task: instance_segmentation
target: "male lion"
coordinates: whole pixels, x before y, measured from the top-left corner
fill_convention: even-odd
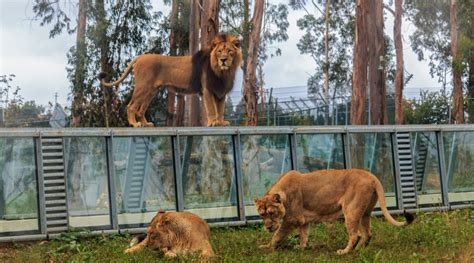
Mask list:
[[[150,127],[154,125],[146,120],[145,113],[149,105],[159,88],[166,87],[178,93],[186,94],[201,93],[207,116],[207,126],[229,126],[229,122],[224,120],[225,97],[232,89],[237,69],[241,65],[242,57],[239,40],[234,36],[226,34],[217,34],[213,40],[211,50],[206,49],[199,51],[192,56],[165,56],[154,54],[146,54],[139,56],[132,60],[120,78],[116,81],[108,83],[104,80],[106,73],[99,74],[99,78],[105,87],[111,87],[116,86],[124,80],[133,68],[135,81],[135,86],[131,100],[127,107],[128,123],[134,127],[145,126]]]
[[[209,227],[205,221],[199,217],[189,212],[167,212],[160,210],[152,220],[148,228],[146,236],[141,242],[125,250],[125,253],[133,253],[138,251],[147,246],[153,249],[161,249],[164,253],[166,257],[175,257],[179,254],[184,254],[190,252],[200,252],[202,258],[212,257],[214,253],[210,243],[210,231]]]
[[[295,228],[299,228],[299,248],[303,249],[307,246],[309,223],[314,222],[334,221],[344,216],[346,226],[349,236],[349,240],[346,247],[337,251],[337,254],[346,254],[352,250],[362,237],[362,244],[367,245],[371,238],[370,225],[370,214],[378,200],[383,213],[388,222],[396,226],[402,226],[410,224],[414,218],[411,214],[405,213],[406,222],[398,222],[390,215],[386,207],[384,191],[381,183],[374,175],[367,171],[359,169],[342,169],[340,170],[322,170],[306,174],[302,174],[295,171],[290,171],[282,175],[278,180],[266,193],[261,199],[256,198],[255,203],[259,214],[263,219],[265,228],[271,232],[276,231],[270,243],[261,247],[277,247]]]

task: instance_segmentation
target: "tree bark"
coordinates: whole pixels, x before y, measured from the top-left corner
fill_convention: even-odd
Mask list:
[[[249,41],[247,63],[245,75],[244,80],[244,98],[246,106],[247,122],[247,126],[256,126],[258,121],[257,110],[257,90],[258,92],[257,81],[256,69],[258,62],[258,56],[262,23],[263,18],[264,6],[265,0],[255,0],[254,11],[252,19],[252,30]]]
[[[355,37],[354,56],[353,67],[352,90],[351,113],[351,125],[360,125],[365,124],[365,116],[367,92],[367,44],[365,19],[366,20],[364,0],[357,0],[356,8],[355,29]]]
[[[328,125],[329,123],[329,30],[330,8],[330,0],[326,0],[325,5],[325,35],[324,40],[325,44],[324,55],[325,56],[324,61],[324,88],[323,93],[324,101],[327,107],[326,109],[327,109],[325,113],[325,124]]]
[[[468,111],[469,117],[469,123],[474,124],[474,45],[471,45],[468,60],[469,71],[468,86],[468,103],[469,107]],[[474,4],[470,4],[470,15],[469,32],[469,36],[471,43],[474,43]]]
[[[72,123],[73,127],[81,127],[81,118],[82,108],[84,97],[81,95],[84,89],[85,67],[85,60],[87,52],[86,47],[85,37],[86,27],[86,10],[87,0],[80,0],[79,2],[78,21],[76,39],[76,63],[74,81],[73,85],[73,89],[72,116],[73,114]]]
[[[200,19],[201,13],[199,0],[190,0],[190,8],[191,8],[189,21],[190,25],[189,32],[189,51],[191,55],[195,54],[199,49],[199,37]],[[201,108],[199,99],[198,95],[195,94],[191,95],[186,95],[186,107],[188,107],[187,114],[188,118],[188,126],[201,126],[201,122],[200,118],[201,114]]]
[[[178,17],[178,0],[172,0],[172,6],[170,20],[171,27],[170,38],[170,55],[175,56],[177,55],[176,32],[176,24]],[[167,96],[167,113],[166,126],[170,127],[175,125],[175,107],[176,93],[168,89]]]
[[[366,5],[365,8],[368,12],[366,23],[367,33],[368,33],[367,38],[373,41],[368,41],[368,52],[369,58],[368,65],[370,100],[370,111],[371,115],[370,124],[386,124],[387,121],[386,106],[385,71],[383,63],[384,53],[384,40],[383,29],[384,25],[383,16],[383,4],[381,0],[366,0],[364,4]]]
[[[105,9],[104,0],[96,0],[95,8],[96,8],[97,15],[96,19],[97,23],[98,39],[98,44],[100,51],[100,57],[101,71],[107,73],[108,78],[107,76],[104,80],[109,83],[110,77],[112,71],[112,67],[109,62],[109,49],[108,45],[107,32],[108,22],[106,18],[106,14]],[[102,87],[104,99],[104,107],[105,127],[110,127],[110,114],[111,100],[113,88]]]
[[[211,47],[214,37],[218,34],[219,28],[219,0],[204,0],[203,3],[203,11],[201,14],[201,40],[200,38],[201,45],[201,49],[207,49]],[[207,116],[204,103],[201,102],[201,125],[204,126],[208,123]]]
[[[451,0],[450,9],[450,26],[452,62],[453,82],[453,119],[456,124],[464,124],[464,117],[463,96],[461,74],[462,76],[461,61],[459,50],[458,29],[457,6],[457,0]]]
[[[395,0],[395,7],[394,34],[394,38],[396,54],[396,71],[394,84],[395,88],[395,124],[403,124],[404,115],[403,114],[403,105],[404,73],[404,68],[403,47],[401,31],[402,18],[403,8],[403,0]]]

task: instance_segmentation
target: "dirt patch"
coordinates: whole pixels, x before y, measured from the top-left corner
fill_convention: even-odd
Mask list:
[[[470,242],[469,245],[462,249],[464,250],[460,251],[460,254],[455,261],[456,262],[463,262],[469,263],[474,262],[474,240]]]

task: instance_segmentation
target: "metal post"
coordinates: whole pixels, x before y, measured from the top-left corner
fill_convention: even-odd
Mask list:
[[[446,169],[445,160],[444,149],[443,134],[441,131],[437,131],[436,134],[438,155],[440,176],[441,186],[442,197],[444,206],[448,207],[449,208],[450,207],[448,194],[449,192],[447,179],[446,174]]]
[[[350,150],[350,135],[348,131],[346,131],[346,133],[340,135],[342,136],[343,150],[344,161],[345,169],[350,169],[352,168]]]
[[[397,200],[398,208],[402,210],[404,209],[403,205],[401,183],[401,179],[399,162],[398,155],[397,138],[396,131],[395,133],[391,133],[391,142],[392,154],[393,170],[395,177],[394,179],[396,188],[396,192],[395,192]]]
[[[181,166],[179,140],[179,135],[175,135],[177,136],[171,136],[172,141],[173,161],[174,172],[175,186],[176,209],[178,211],[183,211],[184,209],[184,201],[183,184],[181,170]]]
[[[241,221],[245,221],[246,219],[245,212],[245,208],[243,192],[244,192],[243,186],[243,182],[241,166],[242,161],[241,160],[240,137],[240,133],[236,134],[238,135],[233,135],[232,138],[233,147],[234,161],[234,165],[236,180],[237,203],[238,207],[238,212],[239,220]]]
[[[116,199],[115,176],[114,158],[113,149],[113,133],[114,132],[110,131],[110,136],[106,137],[107,169],[108,182],[109,198],[109,209],[111,224],[111,228],[115,230],[118,229],[118,219]]]
[[[290,153],[292,168],[294,170],[298,170],[297,158],[296,147],[297,147],[296,140],[296,133],[290,133],[292,134],[288,134],[288,135],[290,139]]]
[[[37,181],[38,201],[38,214],[40,233],[46,234],[47,230],[46,219],[45,196],[44,185],[43,169],[41,145],[41,132],[38,138],[34,138],[35,153],[36,159],[35,157],[36,165],[37,169],[36,170]]]

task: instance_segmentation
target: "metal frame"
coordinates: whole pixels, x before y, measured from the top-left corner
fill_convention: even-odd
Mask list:
[[[46,235],[46,224],[43,177],[42,172],[42,158],[39,146],[42,137],[104,137],[106,141],[107,179],[108,180],[110,229],[99,231],[97,233],[145,232],[147,228],[139,227],[122,228],[118,221],[118,211],[115,196],[115,177],[113,149],[114,137],[133,137],[168,136],[171,140],[176,206],[176,211],[184,211],[182,163],[180,156],[180,136],[203,136],[224,135],[232,137],[234,161],[234,174],[235,186],[232,190],[237,199],[238,218],[231,220],[210,219],[213,225],[240,225],[254,222],[246,218],[244,203],[244,188],[241,167],[242,153],[240,135],[260,135],[279,134],[286,135],[289,141],[288,153],[290,154],[292,169],[298,169],[297,152],[297,137],[301,134],[331,134],[340,135],[342,139],[342,149],[346,168],[352,168],[351,155],[351,134],[360,133],[389,133],[391,137],[393,165],[395,171],[396,197],[398,208],[392,208],[391,212],[396,213],[402,212],[402,198],[400,189],[400,179],[398,163],[395,158],[397,151],[395,145],[397,132],[435,132],[436,136],[443,203],[436,207],[425,208],[419,207],[415,211],[430,211],[469,207],[474,207],[474,200],[468,201],[472,204],[450,205],[448,197],[448,186],[443,137],[444,132],[474,132],[474,125],[390,125],[388,126],[304,126],[294,127],[290,126],[276,127],[227,127],[205,128],[198,127],[180,128],[143,128],[139,129],[127,128],[119,128],[107,129],[103,128],[57,129],[0,129],[0,138],[13,137],[30,138],[34,140],[37,171],[38,211],[38,220],[39,224],[38,235],[21,231],[13,233],[9,231],[8,236],[3,236],[0,232],[0,241],[16,241],[52,238],[57,235]],[[65,162],[65,172],[67,167]]]

